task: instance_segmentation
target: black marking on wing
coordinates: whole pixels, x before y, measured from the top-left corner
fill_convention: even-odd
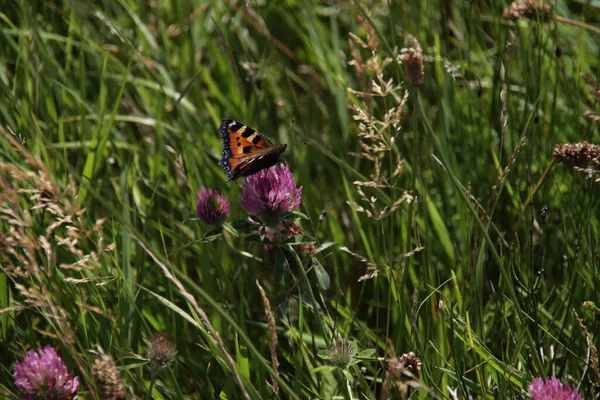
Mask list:
[[[245,129],[243,133],[242,134],[243,137],[247,138],[253,135],[256,131],[251,128],[247,126],[245,126]]]

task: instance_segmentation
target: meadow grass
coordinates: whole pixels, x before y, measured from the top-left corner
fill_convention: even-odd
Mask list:
[[[149,1],[59,2],[14,0],[0,9],[0,219],[0,397],[19,398],[12,371],[28,350],[51,344],[80,381],[79,398],[203,399],[208,398],[379,398],[502,399],[528,398],[531,380],[553,376],[575,387],[585,399],[600,398],[600,373],[596,348],[600,330],[599,188],[600,150],[562,148],[553,159],[555,144],[597,142],[600,125],[600,9],[596,2],[545,1],[546,6],[511,18],[508,1],[232,1]],[[243,178],[230,183],[218,164],[222,147],[217,131],[221,118],[233,118],[265,133],[275,144],[288,143],[284,158],[303,194],[294,228],[272,245],[239,203]],[[202,186],[221,192],[232,206],[224,229],[207,226],[196,218],[196,200]],[[156,333],[166,333],[177,349],[175,362],[162,364],[150,342]]]

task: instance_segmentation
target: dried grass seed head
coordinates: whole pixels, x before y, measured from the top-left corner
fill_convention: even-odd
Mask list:
[[[423,53],[422,48],[414,36],[410,35],[406,35],[403,49],[400,51],[401,55],[399,60],[403,66],[406,75],[406,79],[412,86],[419,86],[423,83],[424,77]]]
[[[502,16],[504,19],[515,20],[521,19],[523,18],[531,20],[539,20],[542,22],[550,22],[553,18],[553,12],[551,4],[543,4],[535,0],[516,0],[503,10]]]
[[[582,143],[571,143],[559,144],[554,147],[553,156],[556,160],[570,167],[577,167],[582,168],[591,167],[595,169],[600,169],[600,146],[583,141]]]
[[[388,360],[388,371],[395,380],[403,380],[418,379],[421,371],[422,363],[420,359],[416,356],[414,352],[403,353],[399,358],[393,357]]]
[[[101,348],[99,348],[96,359],[91,370],[93,377],[102,399],[109,400],[123,400],[127,398],[127,393],[125,386],[110,354],[106,354]]]

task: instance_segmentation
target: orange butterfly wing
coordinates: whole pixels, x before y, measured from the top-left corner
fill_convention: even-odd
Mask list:
[[[238,178],[242,176],[249,176],[263,169],[271,167],[278,162],[287,145],[275,146],[265,138],[262,134],[239,122],[229,119],[223,119],[219,128],[219,132],[223,146],[222,160],[218,163],[225,171],[230,181]]]

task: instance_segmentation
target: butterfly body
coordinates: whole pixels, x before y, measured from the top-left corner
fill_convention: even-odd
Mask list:
[[[241,123],[230,119],[222,119],[219,129],[219,132],[223,146],[223,150],[222,157],[219,164],[224,170],[230,181],[234,180],[242,176],[249,176],[274,165],[280,160],[282,154],[288,145],[275,146],[265,137],[260,133]]]

